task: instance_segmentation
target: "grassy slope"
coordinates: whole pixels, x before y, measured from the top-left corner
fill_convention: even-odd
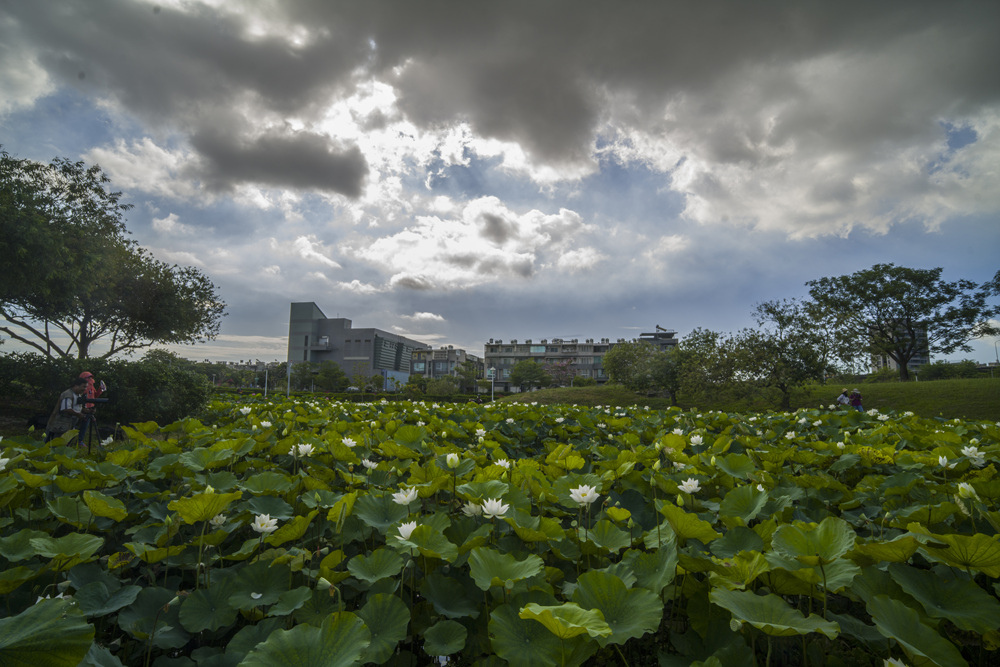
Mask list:
[[[910,411],[925,417],[963,418],[981,420],[1000,421],[1000,379],[975,379],[971,380],[942,380],[930,382],[866,384],[857,386],[864,397],[864,409],[876,408],[881,411]],[[626,406],[636,404],[661,409],[671,406],[669,400],[638,395],[616,386],[550,389],[507,397],[501,400],[535,401],[541,404],[565,403],[569,404]],[[813,385],[799,389],[793,395],[791,409],[826,406],[834,402],[842,387]],[[701,404],[696,406],[683,404],[679,407],[712,410],[739,411],[747,406]]]

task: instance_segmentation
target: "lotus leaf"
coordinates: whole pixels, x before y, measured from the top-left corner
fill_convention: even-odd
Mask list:
[[[919,550],[933,560],[964,569],[974,569],[982,572],[993,578],[1000,578],[1000,541],[995,537],[991,537],[980,533],[970,536],[954,534],[933,534],[918,524],[911,524],[907,526],[910,532],[930,537]]]
[[[636,578],[637,584],[659,596],[665,586],[673,582],[676,573],[677,557],[676,543],[668,543],[664,546],[650,552],[644,552],[633,550],[627,551],[622,560],[631,570]]]
[[[812,613],[807,617],[792,607],[780,597],[772,594],[758,595],[749,591],[739,591],[716,588],[711,591],[709,595],[711,602],[730,611],[736,621],[748,623],[770,635],[777,636],[789,636],[818,632],[831,639],[835,639],[841,631],[836,623],[829,622]]]
[[[835,517],[828,517],[816,525],[803,524],[799,522],[781,526],[772,537],[771,546],[779,553],[787,557],[795,559],[804,564],[812,566],[831,563],[842,556],[853,546],[856,535],[847,522]]]
[[[182,627],[189,632],[196,633],[206,630],[215,631],[233,624],[237,616],[237,609],[230,605],[229,601],[233,594],[234,588],[231,583],[231,578],[221,581],[213,581],[210,587],[196,590],[184,599],[179,609],[179,619]]]
[[[312,510],[306,515],[297,515],[287,522],[283,524],[275,531],[266,537],[264,541],[271,546],[279,546],[293,540],[297,540],[303,536],[308,528],[313,518],[318,514],[318,510]]]
[[[425,630],[423,634],[425,641],[424,650],[428,655],[439,656],[452,655],[462,650],[465,646],[468,633],[466,629],[461,623],[451,620],[442,620]]]
[[[489,548],[479,547],[471,550],[469,557],[470,575],[481,590],[488,590],[493,586],[502,586],[509,580],[514,582],[536,575],[542,571],[543,563],[541,558],[532,554],[521,560],[510,554],[504,554]]]
[[[241,491],[230,493],[202,493],[172,501],[168,504],[168,508],[176,512],[186,524],[191,524],[208,521],[225,510],[232,502],[241,498]]]
[[[94,638],[94,627],[87,623],[83,613],[73,607],[70,602],[62,600],[43,600],[16,616],[0,619],[0,664],[16,667],[76,667],[88,653]]]
[[[521,618],[518,613],[518,608],[510,604],[502,604],[490,614],[489,634],[493,651],[513,667],[575,667],[580,665],[596,651],[599,646],[588,637],[577,637],[562,641],[538,622]]]
[[[538,621],[550,632],[562,641],[586,634],[593,638],[611,636],[613,631],[604,620],[600,611],[595,609],[587,610],[572,602],[568,602],[561,605],[553,605],[545,606],[530,602],[519,610],[519,618]]]
[[[387,496],[366,495],[357,499],[354,504],[353,515],[357,516],[368,525],[384,533],[389,527],[397,525],[408,516],[408,511],[406,506],[395,503],[391,497]]]
[[[107,583],[100,581],[93,581],[81,587],[75,592],[73,597],[82,612],[87,616],[102,616],[115,612],[124,607],[133,603],[141,590],[140,586],[131,585],[122,587],[112,590]],[[115,584],[119,583],[114,579]]]
[[[87,506],[95,516],[105,517],[110,518],[117,522],[124,520],[128,515],[124,503],[116,498],[108,496],[96,491],[88,490],[83,493],[83,499]]]
[[[600,571],[591,571],[580,575],[572,600],[584,608],[600,611],[604,620],[611,629],[611,634],[597,637],[598,643],[603,646],[609,643],[621,644],[631,638],[638,638],[649,632],[653,632],[658,628],[663,612],[663,604],[658,596],[643,588],[626,589],[625,584],[617,577]]]
[[[959,667],[968,665],[957,648],[932,628],[922,623],[917,612],[905,604],[882,595],[876,595],[867,603],[867,607],[877,628],[882,635],[900,643],[908,653],[928,659],[941,667]]]
[[[358,615],[364,622],[370,633],[370,643],[364,654],[364,662],[382,664],[391,657],[397,645],[406,637],[410,619],[410,611],[397,595],[379,594],[370,597],[364,606],[358,611]]]
[[[349,561],[347,567],[351,574],[355,577],[370,584],[385,578],[396,576],[403,569],[403,560],[398,554],[389,549],[381,548],[368,555],[360,554]]]
[[[289,630],[275,630],[266,641],[250,652],[240,664],[246,667],[299,667],[306,665],[313,667],[347,667],[357,664],[370,643],[370,634],[361,618],[349,612],[340,612],[327,616],[319,628],[309,625],[301,624]]]
[[[893,562],[889,569],[892,578],[911,596],[920,602],[927,614],[934,618],[945,618],[964,630],[985,634],[1000,627],[1000,603],[970,580],[956,577],[949,571],[932,572]]]
[[[697,539],[703,543],[707,543],[720,537],[710,523],[699,518],[696,514],[686,512],[681,508],[669,503],[664,503],[659,510],[667,519],[677,536],[682,539]]]
[[[460,578],[453,576],[446,576],[439,572],[432,572],[423,579],[420,586],[420,592],[434,607],[435,611],[447,618],[453,619],[467,617],[478,618],[481,606],[481,595],[468,578]]]

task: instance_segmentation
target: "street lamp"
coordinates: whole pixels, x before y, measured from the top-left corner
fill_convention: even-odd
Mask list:
[[[494,390],[496,371],[496,367],[492,367],[488,369],[488,375],[491,380],[491,403],[494,399]]]

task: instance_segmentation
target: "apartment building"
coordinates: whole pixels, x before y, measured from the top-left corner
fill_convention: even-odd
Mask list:
[[[422,375],[428,378],[437,378],[457,375],[456,367],[468,361],[474,362],[477,369],[477,377],[483,377],[485,366],[481,357],[467,353],[464,349],[457,349],[450,345],[437,348],[427,348],[413,351],[412,368],[411,373],[415,375]]]
[[[509,379],[512,368],[520,361],[531,360],[543,366],[565,366],[569,377],[593,378],[599,383],[608,381],[602,366],[603,356],[618,343],[633,342],[643,342],[654,346],[659,350],[670,349],[678,344],[677,332],[657,326],[654,332],[640,334],[639,338],[629,339],[563,339],[559,338],[521,341],[515,339],[508,341],[490,339],[485,345],[485,366],[487,370],[495,369],[496,389],[511,390]]]

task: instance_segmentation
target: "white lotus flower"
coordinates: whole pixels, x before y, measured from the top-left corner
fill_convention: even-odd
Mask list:
[[[607,428],[606,424],[602,422],[599,422],[597,425],[598,428],[603,430]]]
[[[262,428],[270,428],[272,424],[270,421],[262,420],[260,424]]]
[[[503,504],[501,499],[487,499],[482,505],[483,513],[486,518],[502,518],[509,508],[509,504]]]
[[[415,487],[411,487],[392,494],[393,501],[401,505],[407,505],[417,499],[418,493],[417,489]]]
[[[454,469],[458,467],[460,463],[460,456],[456,453],[449,453],[446,457],[446,463],[449,468]]]
[[[688,466],[684,463],[678,461],[673,463],[674,468],[679,471],[683,470]]]
[[[277,519],[272,519],[269,514],[261,514],[256,516],[251,526],[253,530],[261,534],[268,534],[275,531],[278,523]]]
[[[691,445],[698,446],[703,444],[703,437],[699,435],[693,435],[689,438]]]
[[[674,430],[673,428],[672,434],[683,436],[684,434],[683,430],[679,428],[675,428]]]
[[[815,427],[819,427],[822,426],[822,422],[821,420],[817,420],[811,424]]]
[[[561,423],[565,420],[564,419],[563,417],[559,417],[555,419],[556,424],[557,423]]]
[[[248,407],[244,407],[239,409],[240,413],[245,416],[249,414],[252,410],[252,408]]]
[[[883,667],[908,667],[908,665],[899,659],[895,658],[884,659]]]
[[[679,489],[685,493],[692,494],[700,491],[700,484],[698,480],[694,478],[689,478],[679,485]]]
[[[495,464],[502,467],[506,469],[510,469],[510,462],[506,459],[500,459],[496,461],[495,460]]]
[[[845,449],[846,446],[845,443],[841,441],[836,443],[836,447],[841,450]]]
[[[985,458],[976,446],[967,446],[962,449],[962,454],[968,458],[974,467],[978,468],[985,466]]]
[[[219,514],[215,515],[210,521],[210,524],[216,529],[220,528],[225,525],[227,519],[224,514]]]
[[[595,487],[584,484],[570,491],[571,498],[581,506],[588,505],[588,506],[594,502],[600,497]]]
[[[113,436],[109,436],[100,442],[100,446],[105,447],[109,445],[114,441],[114,437]]]
[[[949,461],[947,456],[941,455],[938,459],[939,466],[945,468],[951,469],[956,467],[957,463],[958,462],[949,464],[948,461]]]
[[[315,448],[310,444],[306,443],[296,444],[296,455],[299,457],[305,457],[311,455]]]
[[[366,469],[372,470],[376,468],[378,464],[364,457],[361,462]]]
[[[462,508],[463,513],[467,516],[473,517],[482,514],[483,508],[478,504],[468,501]]]
[[[486,430],[482,428],[478,428],[477,430],[476,428],[475,435],[478,437],[484,437],[486,434]]]
[[[785,433],[784,437],[789,440],[795,439],[796,435],[795,431],[789,431]]]
[[[354,448],[357,444],[355,440],[349,437],[345,437],[342,441],[343,444],[349,448]]]
[[[958,494],[961,498],[970,499],[976,498],[978,497],[974,489],[971,484],[966,482],[963,482],[958,485]]]
[[[0,471],[4,470],[7,464],[12,459],[8,458],[0,458]]]
[[[885,414],[880,414],[876,416],[879,421],[886,421],[890,419],[890,416]]]
[[[398,533],[400,538],[404,540],[408,540],[413,532],[417,525],[416,521],[412,521],[401,524],[398,529]]]
[[[758,491],[763,492],[766,490],[762,484],[757,484],[756,487]]]
[[[507,418],[505,421],[505,423],[509,424],[513,424],[514,423],[514,419],[512,418]]]

